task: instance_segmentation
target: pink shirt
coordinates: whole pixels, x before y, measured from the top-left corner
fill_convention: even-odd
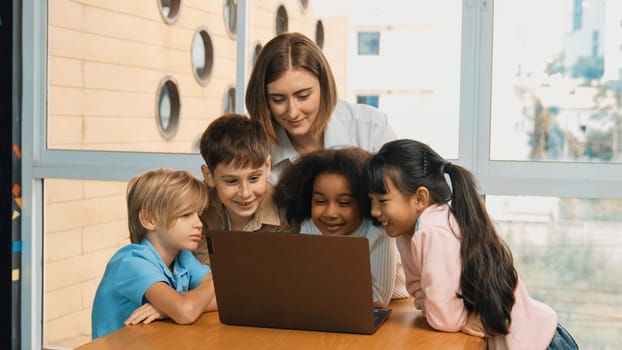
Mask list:
[[[422,310],[430,326],[438,330],[450,332],[462,331],[467,322],[468,314],[462,300],[456,296],[460,289],[461,262],[460,251],[460,242],[461,231],[447,204],[430,206],[420,215],[413,235],[400,235],[396,240],[406,278],[406,288],[415,299],[416,308]],[[550,343],[557,327],[557,315],[550,307],[530,298],[520,278],[515,291],[516,301],[511,313],[512,321],[509,335],[489,337],[487,341],[489,349],[545,349]]]

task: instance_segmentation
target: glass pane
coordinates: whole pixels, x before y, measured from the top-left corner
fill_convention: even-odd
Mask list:
[[[177,21],[171,25],[161,19],[160,8],[172,10],[172,2],[142,2],[138,4],[96,0],[87,2],[49,1],[48,42],[48,149],[61,149],[195,153],[193,142],[209,122],[224,109],[222,96],[235,81],[236,53],[235,37],[229,35],[225,21],[208,21],[223,16],[223,6],[200,2],[189,5],[181,1]],[[249,62],[257,44],[261,46],[275,35],[274,27],[260,24],[270,22],[287,12],[288,30],[302,32],[315,40],[317,23],[321,20],[324,37],[323,47],[336,76],[340,97],[355,102],[357,95],[379,95],[379,108],[387,113],[398,136],[420,139],[429,143],[446,157],[457,158],[458,132],[461,0],[447,0],[434,2],[414,1],[318,1],[311,2],[305,11],[297,2],[249,3]],[[178,82],[181,112],[177,132],[169,141],[159,130],[156,114],[159,81],[169,75]],[[199,27],[207,27],[212,46],[214,72],[205,86],[193,76],[192,60],[193,34]],[[380,33],[380,55],[358,56],[356,49],[357,32],[372,30]]]
[[[159,117],[162,129],[166,129],[168,128],[171,112],[171,106],[169,90],[170,90],[166,84],[163,84],[160,92],[159,103]]]
[[[237,0],[226,0],[224,10],[224,19],[226,24],[226,28],[230,35],[236,36],[237,30]]]
[[[495,1],[494,14],[491,138],[491,160],[527,160],[589,162],[621,162],[622,155],[622,2],[613,0],[555,0],[547,1],[530,0],[526,1]]]
[[[214,56],[214,51],[211,37],[205,27],[200,27],[195,33],[192,43],[192,64],[194,71],[195,78],[196,78],[200,85],[204,86],[208,84],[212,72]]]
[[[324,40],[323,50],[330,62],[338,83],[339,97],[356,104],[358,96],[378,96],[378,108],[387,114],[398,137],[418,139],[429,144],[446,158],[458,158],[459,97],[461,34],[461,16],[462,0],[426,1],[419,0],[411,1],[390,0],[382,1],[348,1],[316,0],[311,2],[305,18],[311,14],[316,17],[313,23],[298,23],[298,16],[290,16],[290,30],[301,31],[314,40],[317,20],[321,21]],[[359,53],[359,34],[372,33],[376,39],[371,56],[368,51]]]
[[[129,243],[125,196],[126,182],[116,182],[49,179],[45,180],[44,207],[45,224],[43,238],[44,263],[43,320],[43,343],[46,348],[73,348],[91,340],[91,310],[96,288],[102,276],[107,262],[117,249]]]
[[[192,63],[197,75],[201,76],[204,69],[206,65],[206,53],[205,44],[202,37],[201,32],[196,33],[192,43]]]
[[[280,5],[277,11],[275,26],[275,34],[279,34],[285,32],[287,32],[289,27],[289,18],[287,10],[284,5]]]
[[[528,289],[530,296],[550,306],[557,312],[559,320],[574,336],[581,348],[590,349],[606,349],[622,341],[620,326],[622,322],[622,282],[614,276],[622,276],[622,215],[622,200],[608,200],[565,198],[486,196],[486,205],[502,236],[510,246],[518,273]]]
[[[180,1],[66,1],[48,1],[48,35],[47,148],[55,149],[193,153],[193,141],[205,128],[211,119],[221,114],[223,107],[222,97],[236,80],[236,38],[229,35],[224,21],[218,21],[223,15],[223,5],[200,1],[195,3]],[[175,133],[161,133],[158,114],[168,108],[158,100],[161,81],[167,77],[175,81],[179,96],[179,118]],[[166,15],[175,15],[176,21],[172,24],[162,19]],[[166,124],[165,112],[162,122]]]
[[[235,96],[236,92],[235,87],[230,87],[224,97],[223,106],[223,113],[234,113],[235,111]]]
[[[156,108],[157,118],[160,133],[165,140],[171,140],[176,134],[178,129],[180,110],[180,100],[179,91],[177,87],[177,83],[172,77],[166,77],[161,83],[159,90],[158,103],[158,107]]]
[[[163,19],[166,23],[171,24],[175,23],[178,18],[181,2],[181,0],[160,0],[160,11]]]

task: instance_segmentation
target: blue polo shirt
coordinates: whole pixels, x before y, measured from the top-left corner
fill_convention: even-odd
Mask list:
[[[123,327],[125,321],[135,309],[147,302],[144,296],[147,289],[156,282],[164,282],[182,294],[197,287],[205,275],[210,272],[209,267],[200,263],[190,251],[182,250],[176,258],[173,264],[173,272],[171,272],[153,246],[148,240],[144,239],[140,244],[130,244],[118,250],[109,261],[96,292],[92,310],[92,338],[96,339]]]

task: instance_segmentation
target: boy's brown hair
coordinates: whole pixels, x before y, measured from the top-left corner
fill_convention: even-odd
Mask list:
[[[170,227],[176,219],[188,213],[201,212],[208,202],[208,194],[206,184],[186,171],[162,168],[148,171],[132,178],[128,183],[126,196],[128,215],[128,223],[131,243],[140,243],[145,236],[147,231],[141,222],[141,218],[151,218],[157,223],[166,227]]]
[[[203,133],[200,140],[200,152],[209,170],[213,173],[218,164],[222,163],[226,165],[230,164],[237,168],[239,168],[251,166],[257,168],[264,165],[270,153],[270,144],[266,134],[261,124],[242,115],[238,114],[225,114],[212,121]]]

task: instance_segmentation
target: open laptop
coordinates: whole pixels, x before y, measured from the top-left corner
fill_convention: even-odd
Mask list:
[[[373,303],[369,247],[367,239],[363,237],[354,237],[277,233],[226,231],[208,231],[206,234],[220,321],[224,324],[366,334],[373,334],[387,319],[392,309],[374,308]]]

